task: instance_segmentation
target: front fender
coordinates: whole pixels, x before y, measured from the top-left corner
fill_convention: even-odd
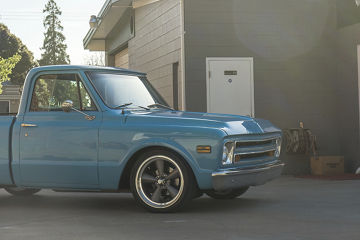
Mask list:
[[[166,148],[175,152],[181,156],[188,164],[191,168],[193,172],[198,185],[202,189],[211,188],[211,176],[212,170],[208,169],[201,168],[195,156],[183,146],[175,141],[168,138],[149,138],[132,142],[131,146],[121,160],[115,162],[99,161],[99,171],[100,187],[103,189],[110,189],[114,190],[118,188],[118,184],[124,171],[126,166],[132,157],[137,153],[147,148],[154,147],[161,147]]]
[[[132,147],[126,155],[124,159],[125,166],[129,160],[130,160],[133,155],[142,150],[151,147],[163,147],[172,150],[177,153],[184,158],[193,170],[197,172],[201,170],[200,169],[199,165],[195,160],[191,154],[182,146],[174,141],[168,139],[162,138],[155,138],[153,139],[148,139],[144,141],[141,141],[135,144]]]

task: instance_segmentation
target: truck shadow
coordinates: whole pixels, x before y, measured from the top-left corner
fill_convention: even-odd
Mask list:
[[[214,213],[219,212],[223,213],[226,212],[231,212],[244,209],[255,209],[260,207],[264,207],[268,205],[274,204],[274,200],[264,199],[251,198],[244,196],[239,198],[228,200],[217,200],[204,196],[200,198],[193,200],[184,210],[187,212],[196,212],[201,213],[210,212]]]
[[[124,193],[108,194],[104,194],[96,193],[92,194],[88,193],[52,193],[46,190],[46,193],[40,193],[36,195],[28,197],[21,197],[8,195],[5,193],[0,194],[0,210],[5,209],[10,212],[13,209],[17,211],[22,210],[37,210],[41,211],[48,210],[53,210],[60,211],[64,210],[69,211],[74,210],[78,211],[105,212],[109,211],[114,212],[146,212],[143,208],[137,205],[131,194]],[[203,195],[201,198],[195,199],[188,204],[180,213],[196,213],[223,212],[245,209],[263,207],[270,204],[274,204],[274,200],[251,198],[244,197],[231,200],[215,200]]]

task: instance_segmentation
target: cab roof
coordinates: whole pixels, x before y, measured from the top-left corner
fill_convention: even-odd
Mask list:
[[[35,74],[35,73],[43,71],[55,71],[70,70],[89,71],[115,71],[119,73],[135,75],[140,75],[145,76],[146,74],[141,72],[133,71],[128,69],[113,67],[92,66],[88,65],[50,65],[48,66],[43,66],[37,67],[32,69],[31,72]]]

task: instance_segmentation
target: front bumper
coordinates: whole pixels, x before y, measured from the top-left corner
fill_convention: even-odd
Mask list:
[[[226,169],[217,171],[212,173],[213,189],[217,191],[222,191],[232,189],[236,189],[244,187],[252,186],[261,185],[271,180],[280,176],[281,175],[284,164],[279,161],[276,163],[257,168],[246,169],[242,168],[232,169]]]

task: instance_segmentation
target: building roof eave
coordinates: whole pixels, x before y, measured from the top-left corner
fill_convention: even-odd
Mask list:
[[[132,0],[107,0],[104,4],[97,16],[98,22],[97,27],[93,28],[90,28],[83,40],[84,49],[88,49],[94,51],[105,51],[105,39],[114,26],[122,16],[127,8],[132,8]]]

